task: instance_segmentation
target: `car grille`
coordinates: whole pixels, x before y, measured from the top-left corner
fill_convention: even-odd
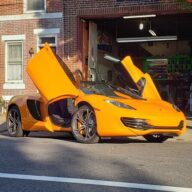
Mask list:
[[[121,120],[123,124],[127,127],[133,128],[141,130],[157,129],[166,129],[181,130],[184,126],[184,121],[181,121],[178,126],[169,127],[161,126],[154,126],[149,124],[146,119],[132,118],[122,117]]]

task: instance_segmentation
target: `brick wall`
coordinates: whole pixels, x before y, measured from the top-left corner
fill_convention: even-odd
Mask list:
[[[24,9],[23,8],[23,4],[24,0],[1,0],[0,3],[0,15],[15,15],[22,14]],[[48,13],[55,12],[62,12],[63,10],[63,4],[62,0],[46,0],[46,4],[47,10]]]
[[[22,0],[1,0],[0,3],[0,15],[9,15],[22,14],[23,12],[23,4]]]
[[[47,8],[47,12],[63,12],[63,1],[61,0],[47,0],[46,3]]]
[[[64,37],[63,30],[63,18],[59,18],[53,19],[39,19],[6,21],[0,21],[0,78],[0,96],[13,95],[27,94],[31,94],[36,93],[36,89],[34,85],[25,71],[26,64],[30,58],[29,51],[31,47],[36,53],[37,49],[37,40],[38,36],[34,33],[34,29],[45,28],[60,28],[60,34],[57,34],[57,52],[63,59],[64,55],[64,48],[63,43],[64,45],[63,35]],[[25,34],[26,40],[23,41],[24,55],[24,82],[26,89],[19,90],[3,89],[3,85],[5,82],[5,41],[1,41],[1,37],[4,35],[22,35]],[[5,0],[0,2],[0,16],[9,15],[23,15],[23,0]],[[63,10],[63,4],[62,0],[47,0],[46,4],[47,12],[51,13],[62,12]]]

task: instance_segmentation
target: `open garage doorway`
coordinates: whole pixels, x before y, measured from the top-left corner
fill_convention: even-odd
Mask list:
[[[95,81],[100,80],[108,82],[116,78],[112,63],[103,58],[105,54],[123,59],[125,56],[130,55],[137,66],[142,70],[150,74],[152,77],[163,99],[175,104],[189,116],[192,111],[192,34],[192,14],[181,14],[179,15],[151,15],[132,18],[129,16],[125,17],[105,19],[101,18],[84,20],[83,41],[83,57],[87,72],[87,79]]]

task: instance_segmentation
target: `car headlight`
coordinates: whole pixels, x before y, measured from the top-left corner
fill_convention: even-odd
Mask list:
[[[120,102],[112,100],[106,100],[106,102],[121,108],[132,110],[136,110],[136,109],[130,106]]]
[[[177,112],[181,112],[181,111],[177,106],[173,104],[172,106]]]

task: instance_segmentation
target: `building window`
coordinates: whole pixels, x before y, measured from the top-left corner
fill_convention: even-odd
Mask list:
[[[45,0],[25,0],[25,11],[30,12],[38,12],[45,11]]]
[[[23,82],[23,43],[21,42],[7,42],[6,45],[6,82]]]
[[[44,48],[43,47],[45,43],[49,43],[49,45],[52,49],[55,54],[56,52],[57,40],[56,36],[46,35],[48,36],[39,36],[38,41],[38,49]]]

